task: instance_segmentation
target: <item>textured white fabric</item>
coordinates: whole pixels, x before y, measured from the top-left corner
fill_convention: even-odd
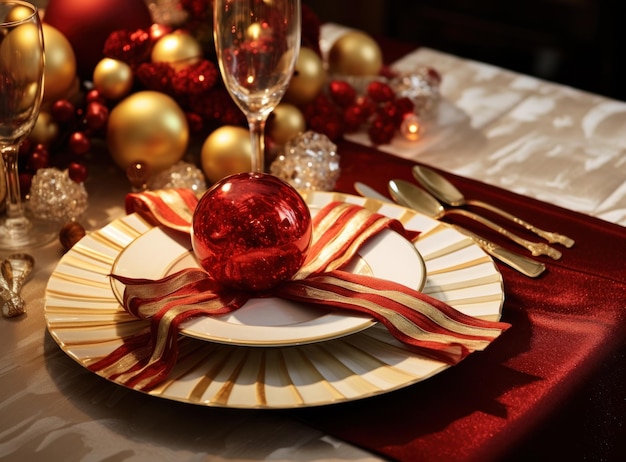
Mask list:
[[[427,122],[422,138],[415,142],[404,141],[397,137],[391,145],[379,146],[381,150],[548,202],[626,226],[626,103],[513,72],[494,66],[469,60],[427,48],[420,48],[392,65],[395,70],[408,71],[423,66],[433,67],[442,74],[441,94],[443,99],[431,120]],[[323,47],[327,47],[347,29],[331,24],[323,27]],[[365,134],[351,136],[352,141],[369,144]]]

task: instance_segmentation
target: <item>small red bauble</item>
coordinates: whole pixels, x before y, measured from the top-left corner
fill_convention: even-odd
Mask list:
[[[91,148],[91,143],[89,139],[85,133],[81,132],[75,132],[70,135],[69,144],[70,149],[72,153],[78,155],[82,155],[88,152]]]
[[[146,163],[142,162],[134,162],[129,165],[126,170],[126,175],[132,186],[136,189],[141,190],[145,189],[151,173],[149,167]]]
[[[74,105],[70,101],[66,100],[59,100],[54,102],[51,109],[51,113],[55,120],[56,121],[62,124],[66,124],[74,121],[76,109]]]
[[[86,180],[88,172],[87,167],[83,164],[76,162],[71,162],[68,167],[68,174],[71,180],[75,181],[77,183],[82,183]]]
[[[200,200],[193,215],[191,239],[194,252],[202,267],[222,286],[252,292],[266,291],[291,278],[303,264],[311,242],[312,230],[310,211],[301,196],[291,185],[272,175],[259,173],[241,173],[224,178],[207,191]]]
[[[395,94],[392,88],[387,84],[383,82],[377,81],[373,81],[368,85],[367,89],[367,93],[369,97],[373,100],[378,103],[383,103],[389,101],[393,101],[395,98]]]
[[[151,48],[155,39],[151,32],[141,29],[133,31],[121,29],[123,30],[117,30],[111,33],[106,40],[104,45],[103,54],[107,57],[122,61],[133,67],[137,66],[140,63],[149,60],[150,56]],[[162,27],[154,24],[152,28]],[[165,28],[169,28],[169,26],[161,26]]]
[[[85,100],[89,103],[98,103],[105,104],[106,100],[97,89],[93,89],[86,93]]]
[[[23,141],[20,145],[18,151],[18,156],[24,158],[30,155],[33,149],[34,142],[31,138],[27,138],[23,140]]]
[[[359,130],[361,126],[366,122],[367,117],[365,113],[360,106],[356,105],[351,105],[345,109],[343,113],[345,129],[347,133],[353,133]]]
[[[32,171],[36,171],[41,168],[45,168],[49,166],[49,156],[46,152],[34,151],[30,156],[27,162],[28,168]]]
[[[332,98],[335,103],[342,107],[346,107],[352,105],[356,101],[357,95],[356,90],[347,82],[338,80],[330,81],[329,87],[329,91]]]
[[[109,115],[109,111],[107,107],[103,104],[99,102],[94,101],[87,104],[87,108],[85,114],[85,122],[87,127],[91,130],[97,131],[105,127],[108,120]]]
[[[392,141],[396,128],[392,120],[385,117],[377,116],[372,122],[368,130],[368,134],[370,139],[373,144],[378,145],[386,144]]]

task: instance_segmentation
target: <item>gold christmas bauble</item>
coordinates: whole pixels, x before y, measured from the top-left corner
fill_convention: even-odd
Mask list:
[[[306,129],[306,123],[303,113],[295,106],[288,103],[280,103],[274,110],[268,124],[267,133],[276,145],[283,145],[301,133]]]
[[[201,163],[203,171],[210,183],[214,183],[229,175],[251,171],[252,167],[251,143],[249,131],[244,128],[236,126],[222,126],[211,133],[206,139],[201,149]]]
[[[110,58],[104,58],[95,66],[93,77],[94,88],[103,96],[108,99],[117,100],[128,94],[132,87],[133,83],[133,72],[130,66],[122,61]]]
[[[308,103],[313,101],[325,83],[326,78],[326,74],[321,57],[316,52],[309,48],[305,47],[301,47],[295,66],[294,73],[287,90],[283,98],[283,101],[298,105]]]
[[[6,15],[6,22],[12,22],[19,21],[27,19],[33,15],[33,9],[25,6],[17,5],[12,8]]]
[[[0,73],[8,75],[15,85],[24,87],[37,85],[43,72],[43,67],[42,62],[44,55],[39,48],[32,46],[40,39],[39,30],[34,23],[26,23],[8,32],[0,42]]]
[[[59,127],[49,112],[41,111],[39,114],[35,124],[29,136],[30,139],[39,144],[49,145],[57,138],[59,131]]]
[[[44,102],[52,102],[65,97],[76,79],[77,64],[74,52],[70,43],[64,35],[57,29],[49,25],[44,23],[43,28],[44,41],[45,45]]]
[[[346,33],[333,43],[329,51],[328,60],[329,72],[332,74],[355,76],[366,76],[377,75],[381,71],[383,64],[382,52],[380,47],[374,39],[365,33],[357,31],[352,31]]]
[[[170,64],[174,69],[179,70],[197,62],[202,57],[202,48],[199,42],[188,32],[181,30],[177,30],[162,37],[155,43],[151,55],[152,62],[162,62]]]
[[[148,166],[153,173],[169,168],[181,159],[185,153],[189,139],[189,129],[185,114],[174,100],[163,93],[154,91],[140,91],[125,98],[114,107],[109,116],[106,141],[113,160],[124,172],[132,164],[141,162]]]

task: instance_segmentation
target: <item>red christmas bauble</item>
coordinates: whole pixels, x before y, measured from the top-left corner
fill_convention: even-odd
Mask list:
[[[79,75],[83,80],[92,78],[94,68],[103,57],[104,44],[110,33],[116,30],[126,30],[149,29],[152,24],[150,12],[144,0],[49,0],[44,15],[44,21],[59,30],[71,44],[77,61],[77,70]]]
[[[259,173],[242,173],[227,177],[218,182],[202,196],[193,215],[191,239],[194,252],[201,265],[217,282],[226,287],[255,292],[268,290],[291,278],[303,264],[311,242],[312,232],[311,216],[307,205],[300,195],[291,185],[272,175]]]

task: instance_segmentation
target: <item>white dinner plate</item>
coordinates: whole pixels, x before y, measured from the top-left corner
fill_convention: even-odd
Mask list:
[[[253,298],[237,310],[226,315],[201,317],[188,321],[181,325],[181,332],[192,337],[226,344],[256,346],[280,346],[297,345],[327,340],[354,333],[373,325],[375,321],[370,317],[359,314],[349,315],[276,298]],[[156,227],[143,234],[121,252],[112,269],[112,274],[136,278],[158,279],[184,268],[200,266],[191,249],[190,240],[179,233],[172,233],[162,227]],[[422,290],[426,277],[425,264],[413,244],[394,231],[384,230],[360,249],[359,254],[351,266],[351,271],[397,282],[417,290]],[[119,302],[123,303],[124,284],[111,278],[112,288]]]
[[[450,366],[418,355],[393,338],[380,323],[371,327],[339,338],[300,345],[267,348],[232,345],[184,336],[179,337],[180,359],[168,380],[147,393],[157,397],[199,405],[234,408],[276,409],[326,405],[369,397],[399,389],[428,378]],[[121,345],[124,337],[140,331],[146,326],[146,321],[136,319],[124,310],[112,290],[109,276],[121,252],[155,227],[133,214],[114,221],[100,230],[90,233],[63,256],[51,276],[46,290],[45,313],[48,330],[57,343],[72,358],[85,368]],[[313,210],[336,200],[358,204],[399,220],[409,229],[422,231],[415,244],[425,264],[427,276],[423,291],[470,315],[492,320],[500,319],[504,296],[501,276],[492,259],[469,238],[445,224],[396,205],[344,194],[316,192],[304,196]],[[395,253],[384,257],[393,261]]]

